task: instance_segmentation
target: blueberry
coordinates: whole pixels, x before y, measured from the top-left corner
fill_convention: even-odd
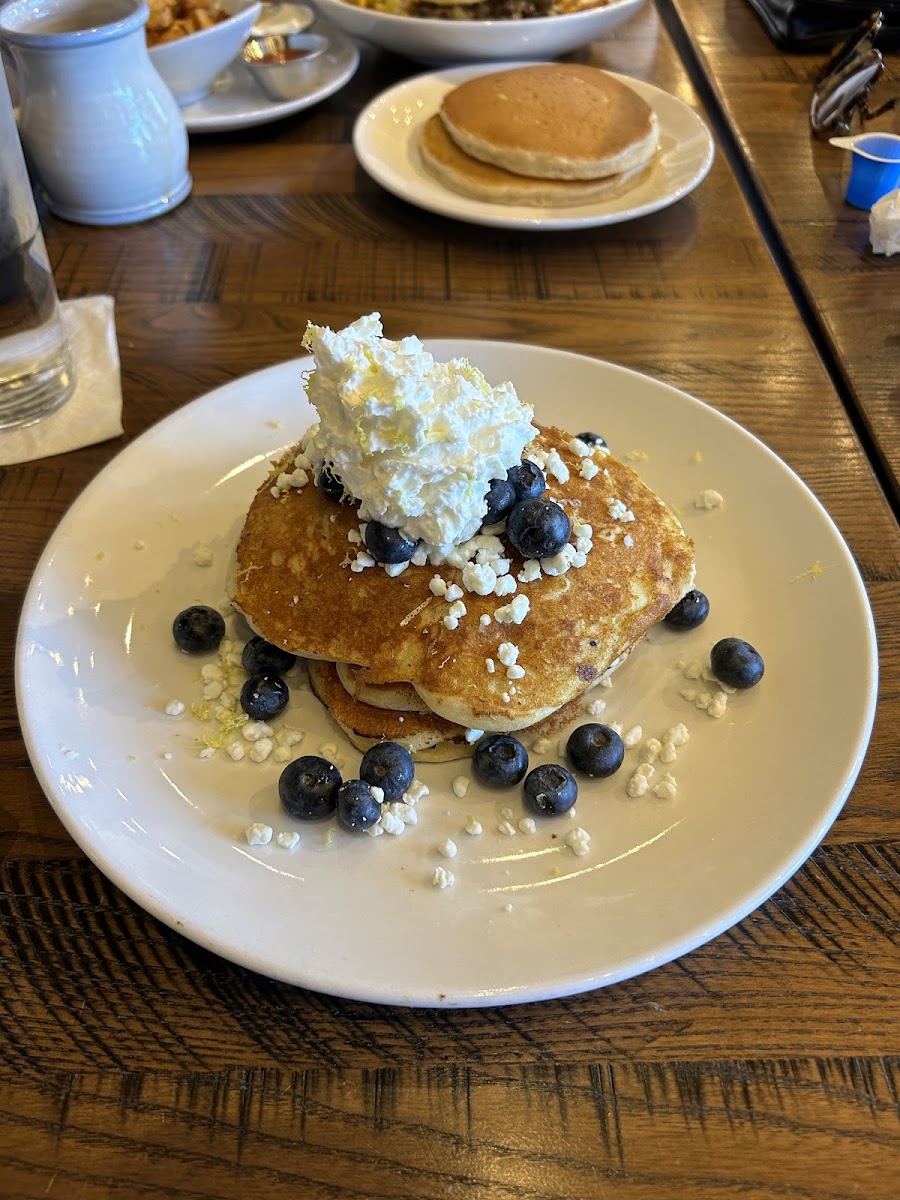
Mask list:
[[[539,816],[555,816],[567,812],[575,803],[578,793],[578,787],[575,779],[567,769],[558,764],[545,764],[537,767],[526,776],[523,787],[525,805]]]
[[[271,674],[257,674],[246,681],[241,690],[240,697],[241,708],[252,720],[265,721],[280,714],[288,704],[289,692],[287,684],[278,676]]]
[[[386,801],[398,801],[412,783],[414,776],[414,763],[409,750],[395,742],[385,741],[370,747],[364,754],[360,768],[360,777],[367,785],[381,787]]]
[[[607,442],[602,436],[594,432],[586,431],[576,435],[578,439],[585,443],[586,445],[607,448]]]
[[[327,498],[339,503],[346,499],[350,499],[345,490],[344,484],[341,478],[334,470],[333,465],[325,463],[320,469],[316,482],[319,489]]]
[[[378,823],[382,812],[382,805],[372,795],[370,785],[359,779],[352,779],[342,783],[338,789],[336,796],[337,817],[340,824],[350,831],[363,832]]]
[[[485,496],[487,504],[487,511],[483,520],[483,525],[493,525],[506,518],[516,502],[516,494],[513,485],[506,479],[495,479],[490,481],[489,489]]]
[[[246,643],[242,652],[242,666],[251,675],[262,674],[282,676],[296,664],[296,656],[283,649],[268,642],[260,636],[256,636]]]
[[[335,810],[338,791],[342,781],[340,772],[333,764],[320,757],[310,755],[299,758],[288,764],[279,778],[278,791],[282,806],[293,817],[304,820],[317,820],[331,815]]]
[[[704,622],[709,614],[709,601],[705,594],[694,588],[687,593],[670,611],[664,619],[665,623],[674,629],[687,630],[695,628]]]
[[[514,786],[524,778],[528,769],[528,754],[523,744],[513,736],[501,733],[492,733],[484,736],[477,742],[472,762],[473,773],[484,786],[494,788],[504,788]]]
[[[759,682],[764,672],[764,663],[762,657],[754,647],[742,639],[731,637],[720,640],[713,646],[710,657],[711,668],[716,677],[723,683],[739,689],[750,688]]]
[[[605,778],[615,773],[621,767],[624,757],[624,745],[619,734],[608,726],[598,723],[587,723],[574,730],[567,741],[567,752],[569,760],[579,772],[592,777]]]
[[[194,605],[180,612],[174,620],[172,629],[174,640],[180,649],[188,653],[208,652],[218,648],[225,634],[225,623],[220,613],[206,605]]]
[[[537,559],[554,556],[568,541],[571,531],[571,523],[562,508],[554,502],[542,499],[528,499],[516,505],[507,519],[507,536],[514,547],[527,559]]]
[[[386,526],[376,521],[370,521],[366,524],[365,535],[365,544],[370,553],[379,563],[394,564],[407,562],[415,551],[416,543],[404,535],[400,530]]]
[[[535,464],[528,460],[523,460],[518,464],[507,471],[507,479],[514,489],[517,502],[539,497],[546,490],[546,481],[542,470]]]

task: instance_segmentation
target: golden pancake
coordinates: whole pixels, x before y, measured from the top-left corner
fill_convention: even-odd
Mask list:
[[[451,138],[469,156],[524,176],[564,180],[594,179],[619,173],[647,163],[657,151],[659,120],[645,100],[623,82],[598,68],[572,63],[547,63],[483,74],[449,91],[442,100],[439,114]]]
[[[435,115],[426,124],[421,133],[420,150],[425,168],[443,185],[462,195],[494,203],[548,207],[574,205],[615,196],[628,189],[648,167],[644,163],[618,174],[590,180],[564,180],[531,178],[481,161],[463,152],[449,136],[439,116]]]
[[[366,666],[370,683],[411,682],[431,710],[457,725],[488,730],[516,730],[535,724],[595,684],[692,587],[694,572],[692,544],[673,514],[631,468],[612,457],[596,457],[597,474],[589,480],[579,472],[584,460],[568,449],[569,434],[545,428],[532,447],[546,453],[555,448],[570,476],[564,484],[549,476],[546,497],[558,501],[572,521],[592,526],[592,547],[580,567],[517,584],[517,593],[529,602],[522,623],[502,622],[516,596],[462,594],[466,612],[456,628],[448,628],[450,603],[428,587],[433,575],[462,586],[462,570],[449,566],[411,566],[394,578],[378,565],[355,573],[350,566],[357,551],[347,535],[358,536],[355,506],[332,502],[313,484],[273,497],[272,480],[291,465],[295,450],[287,455],[259,490],[251,506],[237,548],[229,595],[234,605],[266,640],[305,657]],[[502,664],[502,643],[514,645],[523,674]],[[524,567],[522,557],[509,546],[510,574],[514,579]]]

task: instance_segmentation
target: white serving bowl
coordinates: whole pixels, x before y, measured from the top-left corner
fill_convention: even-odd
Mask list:
[[[481,62],[552,58],[575,49],[605,34],[640,9],[646,0],[610,0],[605,6],[562,15],[511,20],[447,20],[396,15],[358,7],[346,0],[312,0],[321,16],[345,32],[422,63],[435,66]]]
[[[150,48],[149,54],[151,62],[171,92],[179,106],[184,107],[202,99],[211,91],[214,80],[240,53],[262,6],[259,0],[223,0],[216,7],[231,14],[227,19],[208,28]]]

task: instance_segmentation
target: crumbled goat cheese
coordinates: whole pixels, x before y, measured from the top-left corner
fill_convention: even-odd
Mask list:
[[[459,798],[463,798],[466,796],[470,782],[468,777],[463,775],[457,775],[452,781],[452,789],[455,795]]]
[[[351,572],[359,573],[365,569],[376,566],[375,558],[367,552],[363,551],[359,551],[350,565]]]
[[[271,826],[261,823],[252,823],[245,828],[245,837],[248,844],[253,845],[266,845],[271,842],[273,834],[273,830]]]
[[[289,851],[294,849],[300,842],[300,835],[294,831],[288,832],[281,832],[277,834],[275,839],[277,844],[281,847]]]
[[[612,520],[619,521],[625,523],[631,522],[635,520],[634,514],[620,499],[614,498],[609,498],[606,502],[609,515]]]
[[[483,830],[483,825],[476,819],[470,817],[465,826],[465,831],[472,836],[478,836],[482,834]]]
[[[271,727],[264,722],[258,721],[252,721],[245,724],[241,729],[241,734],[244,739],[251,742],[255,742],[263,738],[271,738],[273,731]]]
[[[519,593],[510,603],[495,610],[494,619],[501,624],[521,624],[530,610],[530,601],[527,596]]]
[[[655,762],[660,755],[662,748],[662,744],[659,739],[652,737],[646,740],[640,750],[640,758],[642,763],[651,764]]]
[[[454,583],[449,585],[448,585],[445,597],[448,602],[453,602],[461,599],[463,592],[462,588]]]
[[[643,736],[643,731],[642,726],[636,725],[622,735],[623,744],[627,748],[632,748],[640,742]]]
[[[408,789],[403,795],[402,799],[407,805],[415,806],[421,799],[430,794],[430,789],[419,779],[415,778]]]
[[[665,774],[660,781],[653,785],[652,788],[654,795],[661,799],[669,800],[674,799],[677,793],[677,784],[673,777],[669,774]]]
[[[694,506],[699,509],[709,510],[724,507],[724,498],[719,492],[713,489],[705,489],[696,496],[694,500]]]
[[[486,669],[488,673],[495,673],[495,664],[493,658],[486,658],[485,661]]]
[[[429,582],[429,588],[433,595],[440,597],[445,597],[448,589],[448,584],[440,575],[435,574]]]
[[[199,751],[198,757],[201,759],[209,759],[215,756],[216,752],[216,747],[205,747]]]
[[[600,469],[590,456],[582,459],[579,469],[579,473],[581,477],[587,480],[591,480],[598,474]]]
[[[569,449],[576,457],[583,458],[590,456],[591,452],[591,447],[586,443],[577,437],[573,437],[567,444]]]
[[[547,473],[555,478],[558,482],[563,483],[567,482],[570,476],[569,470],[561,458],[556,449],[551,449],[546,456],[545,469]]]
[[[606,706],[606,701],[596,698],[587,703],[585,707],[586,713],[591,716],[599,716],[604,710]]]
[[[432,876],[432,884],[435,888],[442,889],[452,886],[455,882],[455,877],[452,871],[440,866],[434,868]]]
[[[552,745],[552,741],[549,737],[543,736],[539,736],[532,744],[532,749],[535,754],[542,755],[549,752]]]
[[[523,678],[526,673],[524,667],[518,664],[513,664],[508,667],[506,673],[507,680],[515,680]]]
[[[518,573],[517,577],[518,581],[524,584],[532,582],[541,577],[541,568],[540,561],[535,559],[528,559],[523,564],[522,570]]]
[[[474,728],[466,729],[465,736],[466,742],[471,745],[479,740],[484,736],[484,730]]]
[[[647,777],[635,771],[630,778],[626,787],[627,796],[634,798],[638,798],[645,794],[649,786],[649,781]]]
[[[498,578],[497,574],[491,565],[487,564],[467,563],[462,572],[462,584],[466,591],[484,596],[492,594]]]
[[[258,763],[266,760],[272,752],[274,747],[274,741],[270,738],[264,737],[258,739],[253,743],[249,752],[249,758],[253,761]]]
[[[565,840],[567,844],[578,857],[584,856],[589,852],[591,839],[586,830],[579,826],[571,830],[567,835]]]
[[[213,551],[206,545],[199,544],[194,546],[192,553],[192,557],[194,564],[200,567],[207,567],[211,566],[214,560]]]
[[[718,719],[724,716],[727,708],[727,694],[723,691],[718,691],[712,698],[706,710],[709,716]]]
[[[519,649],[517,645],[509,642],[503,642],[498,647],[496,656],[500,663],[508,667],[516,663],[519,655]]]
[[[491,624],[492,620],[490,614],[485,613],[480,616],[479,621],[480,626],[485,627]]]
[[[499,823],[497,828],[499,833],[503,834],[505,836],[514,836],[516,833],[516,829],[509,820],[504,820]]]
[[[185,705],[179,700],[175,699],[168,702],[165,708],[165,713],[170,716],[179,716],[183,714],[185,710]]]
[[[518,827],[521,832],[525,834],[534,834],[537,830],[537,826],[535,820],[530,817],[524,817],[518,823]]]
[[[402,835],[406,827],[405,822],[389,809],[384,809],[378,823],[385,833],[397,836]]]
[[[389,563],[382,564],[385,572],[389,577],[396,577],[403,573],[410,565],[409,560],[393,564]]]
[[[245,747],[238,741],[232,741],[226,745],[226,752],[233,761],[241,761],[245,756]]]
[[[439,853],[445,857],[452,858],[456,856],[458,852],[458,846],[449,838],[447,838],[439,844],[437,848]]]
[[[493,589],[493,594],[500,598],[505,596],[514,594],[517,590],[517,584],[515,578],[508,574],[498,576]]]
[[[401,801],[394,801],[384,806],[383,812],[387,812],[393,817],[399,820],[405,825],[415,825],[418,821],[418,816],[413,805],[408,804]]]

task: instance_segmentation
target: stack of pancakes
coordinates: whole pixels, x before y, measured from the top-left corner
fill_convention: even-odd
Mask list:
[[[517,583],[517,594],[528,596],[528,611],[521,623],[503,623],[500,611],[514,597],[463,593],[466,613],[454,629],[443,622],[451,604],[429,587],[434,575],[462,587],[462,571],[452,566],[413,566],[394,577],[378,566],[352,571],[360,521],[354,505],[332,501],[314,484],[273,496],[272,483],[283,472],[290,473],[299,445],[278,462],[252,502],[238,545],[230,585],[231,602],[264,639],[308,659],[313,690],[359,750],[384,739],[402,743],[419,759],[442,761],[471,753],[474,730],[550,732],[565,724],[581,696],[620,664],[651,626],[661,619],[693,585],[693,546],[674,515],[628,466],[611,456],[597,457],[598,473],[589,480],[579,472],[583,461],[570,447],[571,434],[543,427],[532,449],[558,452],[570,475],[564,484],[549,477],[546,497],[561,504],[572,523],[592,526],[592,546],[582,567]],[[497,652],[502,642],[515,644],[524,674],[512,682]],[[523,560],[502,534],[513,579],[523,570]]]
[[[658,151],[659,119],[644,99],[619,79],[597,68],[578,64],[549,63],[496,72],[474,78],[445,94],[439,112],[424,125],[419,149],[426,169],[445,186],[466,196],[495,203],[540,206],[574,205],[620,194],[642,176]]]

